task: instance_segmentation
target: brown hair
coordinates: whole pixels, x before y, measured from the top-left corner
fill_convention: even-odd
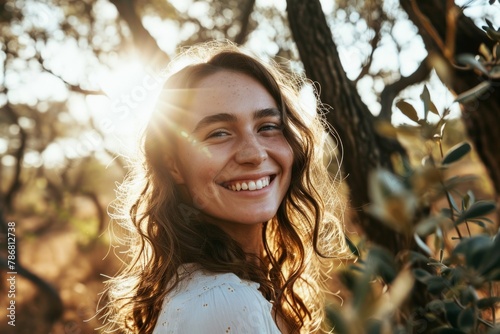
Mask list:
[[[110,328],[120,328],[134,332],[152,333],[165,297],[179,282],[178,267],[185,263],[197,263],[206,270],[217,272],[232,272],[241,278],[258,282],[263,295],[273,302],[277,317],[281,318],[292,333],[317,331],[323,317],[323,297],[320,256],[341,254],[345,247],[337,214],[339,199],[336,183],[332,181],[324,164],[323,143],[325,136],[325,124],[320,113],[306,113],[298,95],[302,81],[280,70],[278,65],[270,66],[246,54],[234,45],[227,43],[213,43],[199,46],[182,55],[199,59],[169,77],[164,86],[157,105],[145,131],[143,142],[143,175],[130,176],[127,182],[119,189],[122,193],[120,211],[129,208],[129,216],[121,216],[121,223],[131,232],[126,242],[130,247],[131,262],[115,277],[108,282],[107,320]],[[236,71],[256,79],[272,96],[281,110],[284,128],[283,133],[293,152],[292,178],[290,186],[274,218],[264,224],[262,232],[265,254],[260,265],[250,261],[238,243],[217,227],[197,219],[197,209],[183,203],[178,189],[165,164],[165,156],[175,155],[175,136],[179,135],[174,123],[189,97],[189,91],[203,78],[222,70]],[[145,183],[140,194],[132,193],[130,186],[139,176]],[[122,200],[131,195],[136,200],[130,207]],[[199,51],[198,57],[194,57],[194,50]]]

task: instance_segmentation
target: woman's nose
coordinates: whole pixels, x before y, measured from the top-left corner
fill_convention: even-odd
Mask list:
[[[258,139],[253,136],[249,136],[242,141],[238,147],[235,155],[235,159],[237,163],[242,164],[247,164],[258,165],[267,159],[268,156],[267,151],[264,146],[259,143]]]

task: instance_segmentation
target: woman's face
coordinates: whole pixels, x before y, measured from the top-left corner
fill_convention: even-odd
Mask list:
[[[258,224],[269,220],[275,215],[290,185],[293,156],[292,150],[282,132],[281,112],[270,94],[258,81],[241,73],[224,70],[210,75],[199,82],[195,88],[187,111],[178,124],[181,132],[177,145],[177,160],[171,164],[170,169],[175,180],[185,189],[196,208],[200,210],[209,221],[220,226],[233,228],[240,224]]]

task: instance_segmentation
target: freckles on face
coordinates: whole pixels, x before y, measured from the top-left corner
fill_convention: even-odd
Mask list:
[[[194,89],[186,116],[180,120],[179,125],[188,136],[178,139],[176,172],[179,176],[179,183],[184,185],[193,202],[203,213],[224,225],[245,224],[259,224],[273,218],[290,185],[291,171],[293,156],[291,149],[283,134],[282,115],[274,99],[261,83],[249,76],[236,72],[224,70],[201,79]]]

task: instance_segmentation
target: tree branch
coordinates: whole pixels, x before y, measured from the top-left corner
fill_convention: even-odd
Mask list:
[[[446,32],[444,56],[452,62],[455,52],[456,30],[458,14],[458,9],[455,5],[454,0],[446,0]]]
[[[80,93],[86,95],[105,95],[105,93],[101,90],[89,90],[85,89],[78,85],[73,84],[64,79],[62,76],[58,75],[51,70],[51,69],[44,65],[44,59],[39,53],[34,57],[38,62],[43,70],[49,73],[59,79],[66,85],[69,90],[75,92]]]
[[[61,80],[66,85],[69,90],[75,92],[80,93],[86,95],[105,95],[105,93],[101,90],[91,90],[85,89],[78,85],[73,84],[69,82],[60,76],[54,73],[53,71],[42,64],[43,69],[47,72],[51,74]]]
[[[121,18],[128,26],[131,32],[135,49],[143,55],[147,60],[150,66],[161,68],[165,67],[169,60],[169,58],[159,47],[156,41],[145,28],[142,23],[141,17],[137,14],[136,4],[136,0],[110,0],[111,3],[114,4]]]
[[[381,109],[380,113],[378,117],[379,120],[390,121],[392,114],[392,105],[393,101],[398,94],[404,89],[414,84],[421,82],[427,78],[431,70],[431,68],[428,63],[428,57],[426,57],[420,64],[419,66],[413,73],[406,77],[402,77],[398,80],[390,84],[385,86],[380,96],[381,102]]]
[[[245,4],[244,6],[241,6],[242,10],[242,14],[240,16],[241,28],[237,36],[235,37],[234,42],[238,44],[242,44],[245,40],[248,35],[249,31],[249,27],[250,19],[255,4],[255,0],[248,0]]]
[[[446,55],[445,51],[446,49],[445,45],[439,34],[427,17],[422,13],[418,5],[416,0],[410,0],[411,6],[416,17],[419,21],[421,25],[426,31],[431,38],[440,50]],[[450,60],[449,56],[446,58]]]
[[[361,71],[357,77],[354,81],[356,83],[362,78],[369,73],[369,70],[373,61],[373,56],[377,46],[381,38],[381,24],[378,20],[373,28],[375,32],[375,35],[371,41],[370,40],[371,51],[366,64],[362,67]]]

